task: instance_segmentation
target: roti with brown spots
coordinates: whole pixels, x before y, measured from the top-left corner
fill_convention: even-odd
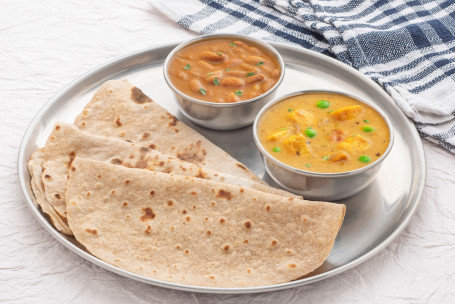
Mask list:
[[[43,180],[42,179],[42,166],[44,159],[44,148],[42,148],[37,150],[32,154],[31,159],[28,164],[28,170],[30,174],[31,178],[31,187],[34,194],[34,201],[35,205],[39,205],[41,209],[49,218],[52,223],[56,229],[66,234],[72,234],[72,233],[66,221],[62,218],[59,215],[52,205],[46,198]]]
[[[82,130],[95,134],[111,136],[142,145],[191,163],[217,171],[253,180],[257,182],[262,182],[254,173],[196,131],[186,125],[149,98],[138,88],[133,85],[127,80],[111,80],[106,82],[101,86],[92,99],[75,121],[75,125]]]
[[[84,132],[72,125],[61,123],[57,123],[54,127],[41,157],[38,179],[43,185],[45,198],[61,219],[55,219],[66,223],[66,206],[64,198],[69,165],[73,159],[77,156],[124,166],[195,177],[230,183],[288,197],[299,197],[290,193],[255,182],[250,179],[242,178],[200,167],[154,150],[115,138],[104,136],[99,136]],[[71,234],[68,228],[60,231]],[[54,214],[52,214],[53,222],[55,222]]]
[[[77,240],[91,253],[102,260],[129,271],[160,280],[198,286],[225,287],[261,286],[286,282],[299,278],[320,266],[329,254],[344,217],[345,206],[340,204],[306,201],[284,197],[214,181],[118,166],[76,157],[69,172],[66,195],[68,222]]]

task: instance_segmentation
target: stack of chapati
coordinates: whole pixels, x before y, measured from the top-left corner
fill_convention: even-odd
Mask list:
[[[329,254],[343,219],[345,210],[344,205],[321,202],[310,202],[287,192],[267,186],[247,168],[198,133],[175,118],[126,80],[105,82],[72,125],[61,123],[56,124],[44,148],[34,152],[29,163],[32,187],[37,203],[59,231],[75,237],[88,251],[102,260],[127,270],[161,280],[193,285],[224,287],[258,286],[286,282],[300,277],[319,267]]]

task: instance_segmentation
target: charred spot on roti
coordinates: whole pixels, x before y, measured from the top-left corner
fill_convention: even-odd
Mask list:
[[[206,233],[207,235],[211,235],[212,231],[211,233],[211,230],[207,230]]]
[[[111,194],[115,194],[116,190],[114,189],[112,189],[111,192]]]
[[[142,157],[141,156],[140,160],[137,161],[134,167],[137,168],[142,169],[147,168],[147,164],[148,164],[146,160]]]
[[[276,240],[272,240],[270,244],[272,247],[276,246],[278,243],[278,241]]]
[[[57,193],[53,196],[57,197],[55,198],[59,200],[60,198],[61,200],[61,195]]]
[[[227,221],[223,218],[220,218],[219,221],[222,225],[223,224]]]
[[[149,152],[149,148],[142,146],[140,148],[140,152],[143,153],[148,153]]]
[[[121,127],[123,125],[120,120],[120,116],[119,118],[118,116],[115,122],[118,127]]]
[[[285,252],[286,254],[291,255],[293,254],[293,251],[290,249],[286,249]]]
[[[202,143],[199,139],[195,144],[191,144],[182,150],[177,151],[176,155],[179,159],[192,163],[202,163],[205,157],[206,153],[201,147]]]
[[[153,209],[149,207],[146,207],[142,209],[142,211],[143,215],[140,218],[141,221],[148,221],[154,219],[156,215],[153,210]]]
[[[68,169],[71,165],[71,164],[76,156],[76,154],[73,150],[72,152],[70,152],[69,156]]]
[[[231,250],[231,244],[226,243],[226,244],[223,245],[223,248],[224,252],[230,252]]]
[[[217,194],[216,196],[220,198],[225,198],[223,199],[231,200],[232,198],[232,194],[228,191],[223,189],[219,189]]]
[[[45,179],[51,180],[53,178],[48,174],[46,174],[45,177]]]
[[[160,163],[158,164],[160,167],[164,166],[165,162],[164,164],[164,161],[160,161],[162,162],[158,162]]]
[[[270,211],[271,207],[270,205],[266,205],[266,211]]]
[[[251,229],[252,227],[252,222],[248,220],[249,221],[244,222],[244,225],[246,229]]]
[[[150,136],[150,133],[146,132],[143,132],[141,136],[143,139],[144,139]]]
[[[172,200],[168,200],[167,205],[169,206],[173,206],[174,205],[174,201]]]
[[[152,190],[148,193],[152,196],[155,194],[155,190]]]
[[[97,235],[98,233],[99,232],[95,229],[87,229],[89,228],[85,229],[86,232],[93,235]]]
[[[152,149],[156,149],[156,145],[154,144],[150,144],[149,143],[148,148]]]
[[[216,205],[216,201],[211,201],[211,205],[212,207]],[[212,190],[213,190],[213,189],[212,188]]]
[[[187,212],[187,210],[182,210],[182,214],[186,214]]]
[[[125,207],[129,206],[128,205],[128,202],[126,201],[124,201],[122,205]]]
[[[191,191],[190,194],[194,196],[197,196],[197,193],[195,191]]]
[[[131,97],[132,101],[138,104],[139,104],[149,103],[154,102],[138,88],[137,87],[133,87],[131,90]]]
[[[60,125],[56,125],[55,129],[58,131],[62,128],[61,127]]]
[[[198,171],[198,173],[193,177],[201,178],[205,179],[206,177],[206,176],[205,172],[201,171],[203,170],[199,168]]]
[[[195,205],[192,206],[193,209],[197,209],[197,206]]]
[[[187,248],[184,252],[186,252],[184,253],[188,255],[190,252]]]
[[[187,222],[190,222],[191,218],[190,216],[187,216],[186,219]]]
[[[173,171],[172,168],[167,168],[165,169],[164,169],[160,172],[165,173],[171,173]]]
[[[151,230],[151,226],[148,225],[145,231],[143,231],[147,234],[150,234]]]
[[[294,263],[291,263],[286,266],[289,268],[295,268],[298,266]]]
[[[89,190],[86,194],[87,198],[91,196],[91,192]]]
[[[295,199],[291,197],[287,199],[289,200],[287,201],[293,201]]]
[[[248,170],[244,165],[240,163],[236,163],[236,166],[240,168],[245,171],[249,171]]]
[[[215,276],[209,275],[208,277],[211,279],[215,279]]]
[[[111,163],[117,165],[122,165],[123,161],[121,159],[117,158],[113,158],[112,160],[111,158]]]
[[[127,179],[123,182],[127,185],[132,181],[128,179]]]
[[[167,114],[169,119],[169,123],[168,125],[169,127],[173,127],[177,125],[179,121],[175,116],[169,113],[165,113]]]
[[[246,239],[242,242],[246,244],[250,242]]]
[[[181,245],[179,244],[177,244],[175,248],[178,250],[182,249],[181,248]]]

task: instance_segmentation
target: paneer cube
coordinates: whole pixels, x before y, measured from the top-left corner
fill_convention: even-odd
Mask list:
[[[330,113],[331,116],[338,120],[342,121],[356,118],[363,111],[362,107],[358,105],[353,105],[355,106],[350,106],[339,109],[334,111]]]
[[[267,137],[267,140],[277,141],[279,140],[288,134],[288,130],[283,130],[276,132]]]
[[[353,136],[349,137],[338,145],[340,148],[346,151],[350,152],[354,152],[363,151],[369,148],[370,147],[370,143],[367,139],[360,135],[355,135],[357,136]]]
[[[300,133],[296,135],[293,135],[288,138],[283,142],[286,147],[293,153],[297,155],[301,155],[301,154],[309,152],[309,147],[306,139],[305,136]]]
[[[298,123],[302,129],[311,126],[315,123],[315,119],[313,115],[310,111],[309,111],[301,109],[293,111],[287,116],[291,119],[291,121]]]
[[[345,151],[340,151],[342,152],[335,153],[330,156],[330,161],[334,162],[345,161],[343,160],[348,160],[349,156]]]

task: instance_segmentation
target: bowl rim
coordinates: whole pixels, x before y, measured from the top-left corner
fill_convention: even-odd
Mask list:
[[[253,135],[255,143],[262,155],[277,165],[291,172],[301,175],[324,178],[337,178],[356,175],[380,165],[390,152],[393,146],[394,140],[394,130],[390,121],[386,114],[376,105],[372,102],[364,98],[362,98],[356,95],[339,90],[327,90],[313,89],[311,90],[304,90],[292,92],[279,97],[268,103],[260,110],[255,119],[253,126]],[[379,113],[386,123],[389,130],[389,143],[385,152],[375,161],[363,167],[354,170],[344,171],[344,172],[328,173],[314,172],[296,168],[282,162],[273,157],[262,145],[259,140],[258,133],[258,122],[266,111],[276,104],[285,100],[300,95],[309,94],[311,93],[320,93],[337,94],[349,97],[357,100],[371,107]]]
[[[163,65],[163,73],[165,81],[174,93],[189,101],[202,105],[214,107],[227,107],[227,108],[249,104],[254,102],[267,96],[273,92],[279,87],[283,80],[285,75],[285,66],[284,61],[280,53],[272,46],[266,42],[246,35],[226,33],[219,33],[215,34],[201,35],[181,43],[174,48],[167,56]],[[175,54],[182,49],[188,46],[205,40],[216,39],[218,38],[234,38],[240,40],[250,41],[264,48],[272,54],[278,61],[281,71],[280,76],[275,85],[262,94],[251,99],[232,103],[219,103],[200,100],[185,94],[175,87],[171,81],[168,74],[168,66],[170,61]]]

